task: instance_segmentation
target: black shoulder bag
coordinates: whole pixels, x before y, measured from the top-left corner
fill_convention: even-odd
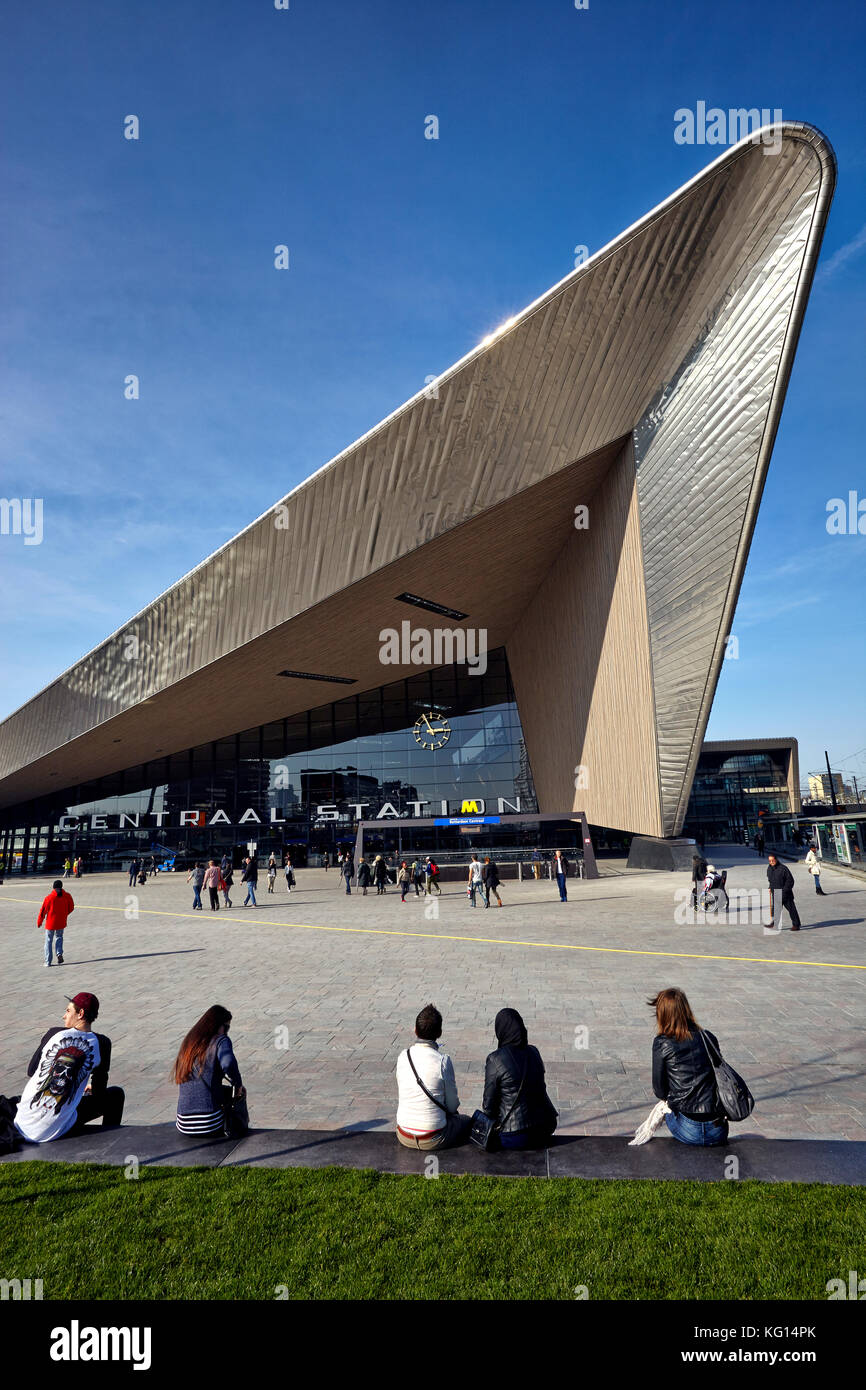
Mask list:
[[[754,1098],[747,1085],[740,1075],[724,1060],[719,1051],[717,1064],[703,1031],[699,1029],[706,1053],[713,1069],[720,1104],[727,1118],[732,1121],[742,1121],[750,1115],[754,1107]]]
[[[528,1070],[528,1062],[529,1054],[527,1049],[523,1075],[514,1101],[506,1114],[501,1121],[494,1121],[482,1110],[478,1109],[473,1113],[469,1139],[478,1147],[484,1151],[488,1152],[496,1150],[499,1140],[499,1135],[516,1107],[524,1086]]]

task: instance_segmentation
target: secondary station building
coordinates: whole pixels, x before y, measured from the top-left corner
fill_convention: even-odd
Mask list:
[[[746,560],[835,181],[835,160],[827,140],[812,126],[787,121],[771,146],[755,133],[728,151],[241,532],[0,725],[0,855],[7,871],[53,871],[67,854],[81,855],[86,868],[115,867],[137,851],[163,856],[292,849],[295,860],[354,841],[363,824],[365,847],[438,854],[558,844],[580,854],[591,827],[664,841],[680,835]]]

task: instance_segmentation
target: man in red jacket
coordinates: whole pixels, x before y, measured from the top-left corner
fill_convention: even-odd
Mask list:
[[[36,924],[39,928],[44,924],[45,930],[44,967],[50,967],[52,963],[52,946],[56,946],[57,964],[61,966],[64,962],[63,947],[63,935],[68,917],[74,909],[74,902],[70,894],[64,890],[62,880],[54,880],[52,892],[43,900]]]

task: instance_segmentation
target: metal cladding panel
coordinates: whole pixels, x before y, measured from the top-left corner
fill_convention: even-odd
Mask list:
[[[333,460],[0,725],[0,805],[4,800],[3,779],[44,759],[27,794],[48,790],[48,756],[62,777],[62,748],[178,686],[177,701],[189,699],[181,684],[271,633],[291,642],[292,621],[448,532],[633,432],[635,438],[665,825],[674,831],[693,770],[721,659],[725,623],[732,612],[833,180],[832,152],[813,128],[785,124],[779,154],[767,155],[756,136],[742,142],[523,312],[515,321]],[[734,379],[742,398],[734,411],[725,393]],[[253,699],[244,713],[248,726],[259,722]]]
[[[751,211],[748,237],[736,237],[736,266],[719,265],[717,298],[701,330],[634,430],[656,713],[664,833],[679,834],[724,652],[787,378],[786,345],[797,330],[796,300],[807,288],[833,178],[833,169],[811,141],[789,140],[774,158],[773,178],[766,179],[760,166],[750,170],[741,190]],[[737,195],[726,212],[732,243],[743,207]]]

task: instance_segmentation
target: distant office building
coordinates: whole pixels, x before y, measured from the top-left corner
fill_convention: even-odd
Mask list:
[[[832,799],[831,784],[831,775],[826,773],[810,774],[808,778],[808,790],[810,800],[831,803]],[[832,786],[837,802],[843,803],[854,796],[850,789],[844,786],[841,774],[832,772]]]
[[[685,836],[703,836],[704,842],[753,842],[765,814],[800,812],[798,745],[794,737],[712,742],[703,743],[689,802],[683,832]]]

